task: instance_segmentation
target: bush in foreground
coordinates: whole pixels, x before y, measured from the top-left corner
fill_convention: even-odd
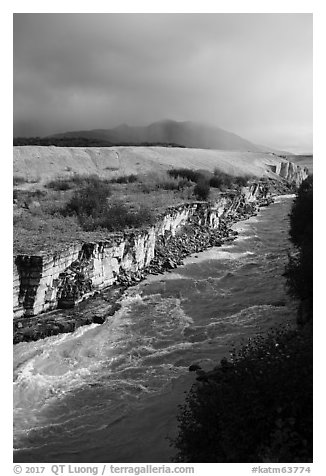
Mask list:
[[[238,352],[233,354],[233,358],[228,362],[225,358],[216,369],[213,376],[199,385],[193,386],[179,415],[179,433],[173,444],[178,451],[174,462],[268,462],[281,463],[312,462],[312,330],[307,327],[303,330],[280,330],[271,332],[266,338],[259,337],[252,340]]]
[[[298,190],[290,215],[290,237],[292,242],[298,247],[303,246],[307,241],[312,242],[313,230],[313,177],[309,176],[306,180],[303,181]]]
[[[287,284],[290,294],[301,301],[299,310],[298,321],[301,324],[312,319],[313,315],[313,180],[311,175],[300,186],[290,214],[290,238],[296,247],[296,251],[289,258],[289,262],[284,273],[287,279]]]

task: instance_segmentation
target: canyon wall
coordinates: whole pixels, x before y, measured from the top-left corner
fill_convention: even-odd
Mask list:
[[[268,193],[268,188],[265,183],[257,183],[242,189],[241,193],[222,194],[217,203],[197,202],[184,204],[169,209],[160,217],[155,225],[141,230],[132,230],[116,234],[109,234],[107,241],[84,243],[73,243],[58,253],[43,253],[35,256],[19,255],[14,258],[13,273],[13,302],[14,318],[34,316],[53,309],[72,307],[77,303],[91,295],[96,291],[116,283],[121,275],[134,274],[146,268],[151,262],[155,254],[155,246],[159,237],[166,236],[174,236],[187,224],[204,224],[214,229],[219,227],[220,219],[236,213],[237,209],[241,206],[255,202],[259,197],[265,199]],[[306,172],[297,170],[295,166],[287,165],[277,171],[296,183],[302,181]]]
[[[60,252],[51,254],[41,254],[36,256],[20,255],[16,256],[14,260],[13,280],[14,284],[13,289],[14,317],[31,316],[57,308],[72,307],[79,301],[90,295],[95,291],[115,283],[121,273],[134,273],[147,267],[154,257],[156,240],[160,236],[169,235],[173,236],[185,225],[194,221],[198,223],[207,224],[213,228],[217,227],[219,222],[219,215],[226,212],[227,205],[231,206],[232,201],[226,198],[221,198],[221,203],[215,206],[200,202],[185,204],[168,209],[164,215],[160,217],[156,225],[143,230],[134,230],[119,234],[109,235],[108,240],[94,243],[73,244]]]
[[[275,165],[270,165],[271,171],[275,173],[290,183],[294,183],[298,187],[304,179],[305,180],[308,176],[308,169],[305,167],[303,168],[290,161],[283,161]]]

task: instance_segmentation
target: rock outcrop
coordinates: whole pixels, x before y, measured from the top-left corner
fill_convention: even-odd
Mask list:
[[[119,281],[120,276],[138,273],[149,266],[154,257],[156,244],[158,237],[170,235],[174,236],[184,225],[192,220],[200,224],[206,224],[215,229],[219,224],[218,209],[206,203],[198,203],[185,204],[167,210],[155,226],[142,230],[135,230],[109,236],[107,241],[94,243],[74,244],[59,253],[51,254],[41,254],[37,256],[17,255],[14,260],[14,317],[31,316],[60,307],[61,308],[71,307],[97,290],[111,285]]]
[[[27,339],[20,330],[35,316],[40,316],[36,327],[41,326],[46,314],[41,314],[51,310],[73,308],[77,303],[114,284],[124,288],[142,280],[149,273],[157,274],[176,267],[181,264],[184,257],[192,253],[201,251],[211,246],[219,246],[226,240],[235,239],[229,226],[235,221],[248,217],[253,214],[258,206],[266,205],[272,201],[267,184],[258,182],[237,192],[221,194],[218,203],[198,202],[188,203],[168,209],[160,218],[155,225],[145,229],[132,230],[117,234],[109,234],[107,241],[78,244],[73,244],[58,253],[48,254],[43,253],[36,256],[19,255],[14,258],[14,336],[15,343]],[[64,321],[62,326],[55,325],[48,329],[31,333],[29,340],[60,332],[68,332],[75,329],[76,323],[75,317],[69,326]],[[103,316],[88,317],[85,322],[81,321],[80,325],[103,321]]]
[[[288,161],[285,161],[280,164],[280,168],[276,170],[276,173],[286,180],[290,183],[294,184],[298,187],[304,179],[305,180],[308,176],[308,169],[306,168],[302,168],[292,162]]]

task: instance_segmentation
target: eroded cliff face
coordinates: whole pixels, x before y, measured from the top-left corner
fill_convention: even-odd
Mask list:
[[[205,225],[212,229],[218,229],[222,221],[236,213],[239,208],[245,211],[245,207],[256,202],[258,198],[265,200],[268,194],[267,184],[256,183],[238,193],[222,195],[217,203],[213,204],[202,202],[189,203],[168,209],[165,214],[160,217],[154,226],[141,230],[134,230],[109,236],[107,241],[86,243],[75,243],[58,253],[42,254],[35,256],[19,255],[14,258],[13,289],[14,318],[34,316],[58,308],[68,308],[91,295],[96,291],[119,282],[121,276],[135,275],[148,267],[155,256],[155,248],[161,237],[168,238],[177,234],[187,225]],[[292,174],[293,180],[297,178],[295,168],[284,167],[283,174]]]
[[[120,274],[134,273],[147,267],[154,257],[156,240],[160,236],[174,236],[181,228],[192,220],[201,223],[207,223],[211,227],[217,227],[219,222],[218,214],[225,212],[225,205],[229,200],[223,199],[218,209],[206,203],[199,203],[184,204],[168,210],[158,221],[156,225],[144,230],[137,230],[109,236],[107,241],[94,243],[74,244],[59,253],[35,256],[19,255],[14,259],[14,317],[31,316],[60,307],[71,307],[97,290],[115,283],[118,279]]]
[[[308,176],[308,169],[306,168],[302,168],[299,166],[293,163],[293,162],[286,161],[281,163],[279,167],[277,167],[276,173],[286,180],[290,183],[292,184],[293,183],[298,187],[304,179],[305,180]]]

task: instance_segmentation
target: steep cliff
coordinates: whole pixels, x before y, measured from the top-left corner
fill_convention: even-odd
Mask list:
[[[291,184],[294,184],[297,188],[301,183],[303,181],[308,177],[308,169],[305,167],[301,167],[290,161],[286,160],[275,164],[266,164],[269,168],[271,172],[272,172],[278,177],[285,180]]]
[[[36,256],[19,255],[14,258],[14,317],[31,316],[60,307],[70,307],[96,290],[109,286],[116,282],[121,274],[137,272],[147,267],[154,257],[156,240],[160,236],[169,235],[173,236],[186,224],[192,219],[198,223],[206,223],[213,228],[218,226],[218,213],[222,214],[225,211],[223,205],[227,200],[223,199],[218,209],[206,203],[199,203],[184,204],[168,210],[161,218],[156,225],[144,230],[136,230],[109,236],[108,241],[95,243],[73,244],[61,252],[49,255],[43,254]]]
[[[186,203],[166,210],[154,226],[144,229],[109,235],[107,241],[72,244],[58,253],[41,253],[35,256],[19,255],[14,258],[13,290],[14,318],[31,317],[58,308],[69,308],[99,290],[117,283],[130,284],[130,279],[143,279],[142,270],[148,270],[156,255],[162,251],[161,242],[163,236],[165,245],[170,237],[174,237],[182,232],[186,225],[197,228],[192,241],[202,243],[200,248],[190,246],[181,253],[190,253],[214,244],[218,244],[221,237],[227,237],[226,224],[229,220],[238,218],[253,210],[257,204],[268,201],[268,186],[264,183],[257,182],[239,192],[221,194],[219,201],[213,204],[205,202]],[[289,166],[287,162],[279,172],[294,182],[303,180],[305,172],[297,170],[296,166]],[[210,237],[207,230],[217,230],[216,236]]]

